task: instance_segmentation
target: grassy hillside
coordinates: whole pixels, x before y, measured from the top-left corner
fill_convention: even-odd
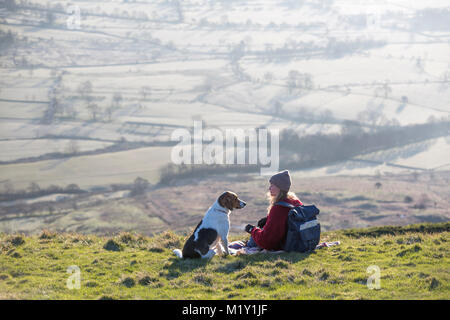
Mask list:
[[[74,234],[60,234],[44,231],[39,235],[28,237],[21,235],[0,234],[0,299],[226,299],[450,299],[449,272],[450,265],[449,256],[450,222],[433,224],[412,225],[403,227],[381,227],[366,229],[351,229],[323,233],[322,241],[341,240],[341,245],[319,250],[312,254],[287,253],[279,254],[259,254],[251,256],[227,257],[215,257],[209,261],[176,259],[170,249],[182,247],[185,236],[169,232],[162,233],[151,238],[131,233],[123,233],[110,237]],[[367,289],[367,280],[371,275],[366,269],[374,264],[380,268],[380,289]],[[80,289],[68,290],[67,281],[72,275],[67,272],[68,266],[77,266],[80,271]],[[231,238],[232,240],[248,238],[245,234]]]

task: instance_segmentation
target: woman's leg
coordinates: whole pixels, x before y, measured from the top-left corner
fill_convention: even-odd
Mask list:
[[[248,247],[253,247],[257,246],[255,242],[252,237],[251,235],[250,238],[247,242],[246,245]]]
[[[249,247],[256,247],[260,248],[256,243],[252,237],[251,235],[250,238],[247,242],[246,246]]]

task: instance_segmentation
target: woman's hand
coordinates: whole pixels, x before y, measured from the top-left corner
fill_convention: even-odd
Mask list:
[[[257,225],[259,228],[263,228],[265,225],[267,221],[267,217],[260,219],[257,224]]]
[[[249,224],[245,227],[245,231],[249,233],[253,232],[251,231],[256,227],[250,224]]]

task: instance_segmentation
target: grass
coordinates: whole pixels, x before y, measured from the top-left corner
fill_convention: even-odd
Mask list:
[[[185,236],[168,231],[152,237],[146,237],[133,233],[122,233],[109,237],[43,231],[41,235],[32,236],[0,234],[0,299],[450,299],[449,273],[450,265],[449,260],[450,222],[399,227],[384,227],[359,230],[345,230],[322,233],[322,241],[341,240],[341,245],[318,250],[311,254],[290,253],[241,256],[215,257],[209,261],[201,260],[178,260],[170,250],[182,247]],[[367,289],[367,280],[371,275],[366,269],[374,264],[380,268],[380,289]],[[80,289],[68,289],[67,280],[75,275],[67,272],[69,266],[77,266],[80,271]],[[231,240],[248,238],[242,234]]]

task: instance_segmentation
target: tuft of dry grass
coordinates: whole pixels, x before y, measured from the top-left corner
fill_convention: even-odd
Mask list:
[[[57,235],[57,233],[46,229],[44,229],[39,236],[39,239],[52,239],[56,237]]]
[[[25,243],[24,237],[21,235],[13,235],[6,241],[9,241],[12,245],[17,246],[19,246]]]
[[[163,249],[168,249],[172,250],[173,249],[180,248],[183,244],[182,240],[180,236],[171,231],[167,231],[155,236],[152,240],[152,242],[147,249],[153,252],[162,252],[165,250]]]
[[[134,279],[132,277],[123,275],[122,276],[119,280],[119,284],[120,284],[128,288],[134,287],[136,283]]]
[[[105,250],[112,251],[121,251],[121,247],[117,242],[112,239],[109,239],[105,244],[103,247]]]
[[[120,232],[118,236],[118,240],[121,242],[130,246],[141,246],[148,242],[148,240],[143,236],[138,234],[134,234],[130,232]]]

